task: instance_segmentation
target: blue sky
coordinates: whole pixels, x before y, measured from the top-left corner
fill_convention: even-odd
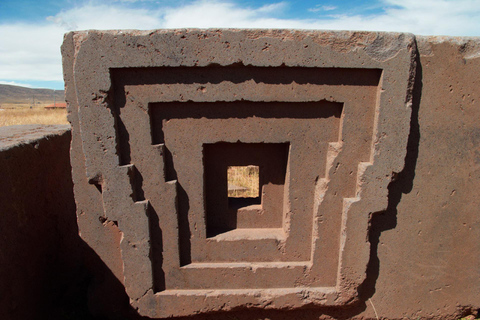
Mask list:
[[[68,0],[0,0],[0,83],[56,89],[63,89],[60,48],[64,33],[73,30],[98,29],[146,29],[191,27],[204,28],[228,27],[235,28],[289,28],[314,29],[392,31],[410,32],[420,35],[480,36],[480,0],[380,0],[356,1],[324,0],[320,1],[306,0],[286,0],[282,1],[266,0],[256,1],[214,0]]]

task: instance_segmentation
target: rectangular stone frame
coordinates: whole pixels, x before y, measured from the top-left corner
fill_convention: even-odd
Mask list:
[[[356,301],[358,286],[363,282],[369,257],[368,227],[371,215],[386,208],[389,183],[393,174],[403,168],[409,129],[412,80],[414,76],[415,43],[412,35],[359,32],[264,30],[163,30],[157,31],[142,31],[76,32],[67,34],[62,48],[63,52],[69,110],[72,114],[73,140],[72,150],[81,148],[85,157],[85,168],[76,167],[72,170],[84,170],[90,182],[101,186],[104,216],[117,223],[124,236],[120,246],[123,265],[125,287],[133,305],[143,316],[158,317],[179,316],[241,307],[276,308],[281,309],[308,306],[342,306]],[[152,103],[169,103],[185,101],[214,102],[220,99],[226,102],[244,101],[263,102],[275,101],[296,103],[327,102],[343,104],[338,138],[330,142],[325,150],[324,175],[320,174],[315,189],[311,232],[312,254],[308,260],[242,264],[237,262],[203,263],[182,262],[178,229],[179,219],[160,220],[164,253],[161,263],[155,262],[158,227],[152,220],[152,199],[169,199],[154,216],[177,212],[177,181],[167,179],[163,169],[165,145],[153,143],[150,131],[134,133],[126,127],[150,128],[149,117],[137,116],[138,112],[148,113]],[[174,84],[162,87],[172,91],[157,93],[158,86],[145,84],[136,87],[144,91],[137,98],[148,97],[147,101],[129,100],[122,103],[114,86],[116,71],[123,70],[139,71],[151,68],[167,68],[188,72],[194,68],[233,68],[248,68],[289,69],[300,72],[318,71],[325,78],[338,71],[350,73],[350,77],[340,77],[340,83],[334,78],[319,84],[290,82],[285,84],[291,89],[288,95],[282,87],[269,92],[264,83],[244,82],[239,84],[223,83],[203,83],[175,88]],[[378,74],[371,114],[364,115],[371,121],[366,159],[355,159],[354,183],[343,198],[338,218],[328,227],[323,227],[325,216],[320,209],[329,190],[342,189],[341,182],[336,188],[332,178],[338,169],[339,157],[349,158],[342,154],[345,136],[350,137],[360,119],[345,116],[355,105],[362,106],[360,90],[355,89],[355,80],[362,72]],[[246,279],[273,268],[313,270],[315,280],[308,282],[281,283],[267,287],[218,287],[225,279],[206,281],[193,288],[165,283],[177,277],[162,273],[164,269],[197,279],[206,269],[229,271],[240,268],[244,274],[239,278]],[[159,164],[158,173],[146,172],[143,166],[125,158],[122,143],[125,134],[133,134],[127,138],[130,147],[137,148],[148,160]],[[139,171],[144,177],[163,176],[165,183],[157,184],[146,197],[149,181],[139,181]],[[98,212],[99,208],[88,209],[77,195],[77,210],[81,215],[86,211]],[[120,104],[134,106],[120,116],[116,105]],[[317,254],[332,251],[333,255],[326,258]],[[230,87],[241,85],[240,89],[222,88],[222,84]],[[273,141],[244,141],[281,143]]]

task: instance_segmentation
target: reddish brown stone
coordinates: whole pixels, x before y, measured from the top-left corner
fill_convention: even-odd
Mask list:
[[[0,319],[51,319],[62,301],[66,281],[69,286],[73,281],[70,277],[73,273],[72,253],[77,248],[76,241],[78,231],[75,218],[75,207],[69,157],[69,149],[71,137],[68,125],[47,126],[43,125],[14,125],[0,128]]]
[[[359,287],[365,279],[370,253],[368,230],[372,215],[387,208],[388,185],[394,175],[403,169],[410,123],[416,49],[413,35],[401,33],[203,30],[75,32],[66,36],[63,48],[68,103],[73,130],[72,158],[79,225],[82,236],[124,284],[131,303],[143,315],[154,317],[179,316],[237,308],[296,309],[306,306],[347,306],[359,301]],[[256,165],[260,167],[261,203],[241,208],[231,205],[227,195],[226,170],[229,165]]]

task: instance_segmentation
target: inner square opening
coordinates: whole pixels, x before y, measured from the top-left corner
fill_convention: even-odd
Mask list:
[[[259,197],[259,167],[254,165],[250,165],[246,166],[228,166],[227,172],[228,190],[228,197],[233,198],[255,198]]]
[[[214,237],[220,234],[237,229],[252,229],[281,228],[283,224],[283,209],[287,166],[290,143],[234,143],[220,142],[212,144],[204,144],[205,192],[207,232],[207,237]]]

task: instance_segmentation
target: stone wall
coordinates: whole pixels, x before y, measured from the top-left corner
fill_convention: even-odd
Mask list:
[[[69,148],[71,137],[69,126],[52,126],[29,125],[4,127],[0,128],[0,312],[2,319],[38,319],[55,313],[54,309],[62,302],[61,279],[68,265],[66,257],[73,248],[72,236],[79,232],[76,223],[69,154]]]
[[[480,306],[480,130],[480,40],[476,38],[423,37],[399,34],[266,31],[178,31],[143,33],[72,33],[67,35],[63,50],[73,145],[70,156],[74,170],[72,187],[68,157],[70,134],[64,128],[52,130],[28,128],[27,132],[40,130],[40,135],[30,139],[27,135],[1,148],[1,217],[0,306],[7,319],[26,319],[67,314],[83,318],[133,319],[181,316],[188,319],[453,319],[477,313]],[[310,279],[312,271],[299,271],[304,279],[288,289],[290,279],[303,259],[302,241],[293,245],[292,258],[287,243],[279,258],[274,254],[275,238],[282,236],[273,207],[270,219],[255,219],[256,206],[238,213],[207,231],[207,247],[181,238],[203,229],[198,223],[182,234],[196,205],[196,184],[212,186],[213,193],[206,195],[207,215],[219,216],[218,202],[208,203],[219,194],[215,168],[226,163],[258,162],[261,170],[270,155],[275,155],[282,175],[266,175],[266,187],[267,198],[294,203],[295,189],[279,195],[275,188],[290,189],[290,176],[299,175],[307,182],[310,173],[296,168],[294,156],[283,165],[284,144],[299,145],[299,140],[278,138],[296,128],[295,120],[305,126],[326,128],[320,137],[306,130],[294,134],[310,136],[315,145],[327,144],[315,158],[325,165],[316,167],[314,161],[305,168],[319,171],[316,188],[320,195],[333,190],[344,198],[353,197],[342,170],[355,164],[357,197],[362,204],[357,212],[344,204],[341,235],[332,231],[327,209],[319,228],[342,244],[308,266],[313,270],[320,261],[332,266],[341,260],[338,276]],[[171,45],[177,41],[189,41],[198,44],[209,37],[213,43],[237,50],[249,54],[234,61],[237,73],[222,72],[222,62],[215,64],[215,51],[203,51],[199,45]],[[362,131],[373,134],[373,158],[362,159],[362,151],[351,160],[341,154]],[[209,139],[203,155],[211,165],[206,183],[182,172],[196,166],[195,147],[205,136]],[[374,117],[364,112],[348,118],[357,95],[370,102],[369,88],[380,87],[373,99],[380,99]],[[232,117],[245,122],[248,130],[242,131],[227,123],[220,133],[224,146],[208,134],[220,129]],[[96,53],[106,57],[109,50],[120,57],[119,65],[102,74],[105,58],[95,60]],[[271,68],[282,65],[281,76],[255,69],[257,61],[266,61]],[[169,211],[181,210],[187,198],[186,221],[167,219]],[[191,255],[177,254],[180,271],[176,271],[173,247],[190,245]],[[291,85],[304,95],[290,98],[274,85]],[[231,157],[238,148],[258,154],[258,158]],[[279,279],[272,280],[267,267],[279,260]],[[231,264],[216,274],[205,269],[215,263]],[[130,56],[152,58],[141,62],[142,68],[130,70],[137,60],[124,59]],[[236,103],[228,94],[257,93]],[[208,100],[220,96],[227,111],[220,110]],[[269,138],[267,126],[288,128]],[[241,265],[236,259],[252,268],[253,274],[238,272]],[[149,163],[164,164],[166,169],[148,171]],[[199,285],[208,289],[179,290],[174,288]],[[71,189],[75,190],[79,238]],[[310,105],[317,103],[327,114],[317,114]],[[364,116],[375,125],[355,125]],[[201,267],[206,268],[190,280],[188,273]],[[163,178],[166,185],[155,185],[155,174]],[[186,134],[196,138],[175,146]],[[146,66],[172,68],[163,76],[164,69],[149,70]],[[185,164],[175,154],[190,153]],[[331,134],[341,126],[343,140]],[[252,113],[260,120],[248,128]],[[241,147],[229,136],[242,135],[241,140]],[[344,74],[336,74],[338,66],[349,67]],[[291,273],[280,270],[284,264],[290,264]],[[301,212],[299,205],[290,204],[291,211]],[[323,200],[314,195],[314,204],[321,206]],[[289,111],[294,103],[301,116]],[[261,111],[276,104],[278,111]],[[215,88],[227,79],[229,87]],[[181,95],[191,102],[175,102]],[[246,70],[240,62],[251,59]],[[195,114],[197,102],[204,113]],[[290,51],[275,51],[284,44]],[[125,107],[116,109],[123,96]],[[336,188],[335,173],[342,177]],[[321,68],[330,68],[323,79]],[[236,107],[246,111],[229,114]],[[161,57],[145,54],[150,49]],[[152,149],[140,147],[145,140]],[[183,50],[183,56],[168,51]],[[311,242],[317,252],[323,248]],[[287,219],[284,211],[279,224]],[[326,208],[337,208],[334,201]],[[368,166],[374,169],[370,179]],[[173,227],[176,220],[182,227]]]
[[[478,183],[478,132],[476,128],[479,39],[428,38],[399,33],[262,30],[178,30],[139,32],[79,32],[67,34],[63,48],[65,77],[74,139],[72,155],[86,160],[73,166],[78,218],[83,236],[124,285],[132,307],[141,315],[154,318],[243,311],[246,317],[261,313],[282,317],[315,318],[325,315],[344,317],[381,317],[455,317],[470,310],[478,297],[478,256],[467,258],[478,239],[477,190],[466,186]],[[257,165],[260,169],[260,199],[251,198],[249,204],[231,207],[232,200],[226,196],[226,167],[234,165]],[[466,251],[454,247],[472,240]],[[473,277],[451,278],[456,272]]]
[[[0,319],[94,319],[99,299],[93,294],[87,294],[88,290],[99,293],[104,303],[116,305],[115,311],[109,312],[108,317],[115,318],[119,314],[128,314],[128,301],[120,293],[125,291],[120,284],[116,284],[111,272],[97,254],[80,238],[77,223],[70,160],[71,129],[68,125],[20,125],[0,127]],[[109,290],[114,291],[107,296],[93,288],[104,281],[110,282]]]
[[[388,318],[402,318],[433,317],[444,318],[458,310],[478,309],[480,298],[480,256],[474,252],[479,250],[480,228],[480,133],[478,121],[480,114],[480,39],[433,37],[417,37],[419,56],[415,83],[413,112],[405,168],[390,186],[389,207],[386,212],[375,218],[372,223],[372,253],[369,268],[373,280],[367,293],[381,315]],[[366,314],[372,315],[368,301]]]

